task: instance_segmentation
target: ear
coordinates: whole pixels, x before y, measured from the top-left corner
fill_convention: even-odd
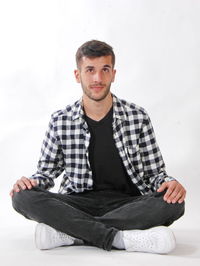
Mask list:
[[[114,68],[113,72],[112,76],[113,74],[112,81],[113,82],[114,82],[116,73],[116,70]]]
[[[75,80],[76,78],[77,83],[80,83],[80,72],[77,68],[75,71],[74,69]]]

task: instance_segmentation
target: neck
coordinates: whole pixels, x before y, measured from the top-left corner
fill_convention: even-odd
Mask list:
[[[112,106],[113,100],[112,102],[112,97],[111,93],[107,95],[106,98],[100,101],[96,101],[92,100],[85,95],[83,95],[83,104],[84,110],[86,115],[92,119],[98,121],[102,119],[108,112]]]

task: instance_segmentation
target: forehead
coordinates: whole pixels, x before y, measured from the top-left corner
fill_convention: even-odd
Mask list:
[[[80,62],[80,67],[84,67],[83,68],[90,66],[95,67],[102,67],[106,65],[110,65],[108,66],[112,67],[112,58],[109,54],[108,56],[94,57],[96,58],[84,57],[86,56],[82,57],[82,58]]]

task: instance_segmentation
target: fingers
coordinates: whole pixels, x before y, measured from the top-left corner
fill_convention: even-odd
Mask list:
[[[12,198],[13,197],[14,191],[13,189],[12,189],[9,194]]]
[[[27,177],[22,177],[20,181],[22,182],[19,182],[20,187],[24,190],[28,188],[29,189],[33,188],[32,187],[32,184],[30,180],[31,179],[25,178]]]
[[[185,190],[182,196],[178,201],[179,204],[183,203],[185,199],[186,195],[186,191]]]
[[[174,198],[175,192],[175,184],[171,182],[167,182],[167,190],[164,196],[164,200],[168,202],[169,203],[171,203],[173,198]]]
[[[184,201],[186,194],[186,193],[185,189],[181,186],[181,190],[177,191],[177,194],[175,194],[173,200],[172,198],[172,203],[178,203],[176,202],[181,203]]]
[[[20,190],[31,189],[33,189],[31,188],[37,185],[37,184],[36,180],[31,179],[24,177],[20,178],[22,179],[17,180],[17,181],[14,185],[12,190],[10,192],[10,196],[12,197],[14,193],[15,192],[19,192]]]
[[[186,191],[182,185],[176,181],[171,181],[166,183],[168,187],[163,199],[168,203],[174,203],[172,204],[179,202],[177,203],[182,203],[184,200],[186,195]]]
[[[37,181],[33,179],[30,179],[30,181],[33,187],[34,185],[34,187],[37,186]]]
[[[167,187],[167,182],[166,182],[162,183],[162,184],[158,190],[156,191],[159,192],[163,192]]]

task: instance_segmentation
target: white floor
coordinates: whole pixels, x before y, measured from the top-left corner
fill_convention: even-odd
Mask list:
[[[41,251],[36,249],[34,243],[34,230],[36,223],[32,221],[27,220],[12,209],[11,202],[8,196],[8,190],[4,190],[1,194],[0,235],[0,264],[3,266],[11,265],[30,266],[35,265],[39,266],[64,265],[76,266],[83,265],[93,265],[97,266],[108,265],[133,265],[137,266],[144,265],[165,266],[174,265],[189,266],[187,265],[195,266],[200,265],[200,223],[198,211],[198,204],[194,198],[188,200],[185,216],[171,226],[176,236],[177,242],[177,247],[171,254],[165,255],[138,253],[134,253],[123,251],[113,250],[109,252],[99,249],[95,247],[81,246],[61,247],[53,250]]]

